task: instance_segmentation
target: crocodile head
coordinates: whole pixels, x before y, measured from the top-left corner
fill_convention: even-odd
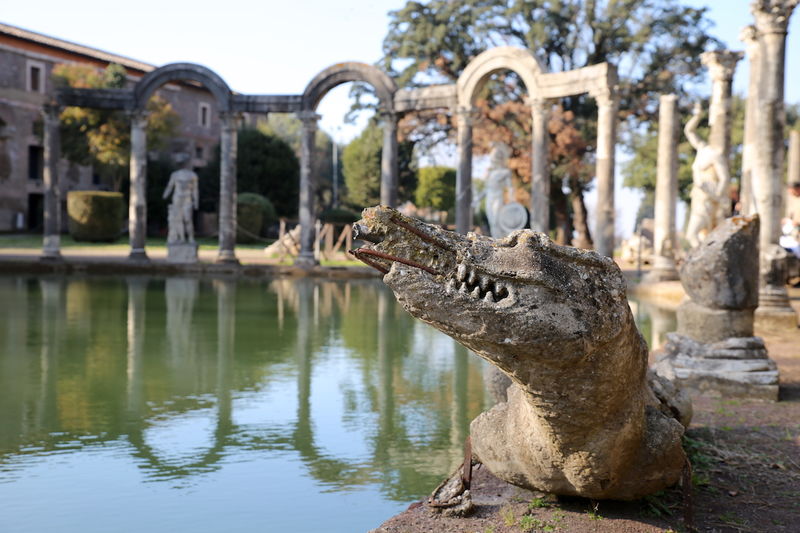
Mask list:
[[[520,374],[523,360],[532,358],[558,366],[572,364],[619,335],[630,323],[623,276],[614,262],[595,253],[554,244],[544,234],[528,230],[517,231],[505,238],[497,240],[473,234],[461,235],[404,216],[391,208],[381,206],[367,209],[354,227],[358,238],[367,241],[368,245],[352,252],[356,257],[384,273],[384,281],[409,313],[454,338],[480,355],[492,361],[518,381],[527,381]]]

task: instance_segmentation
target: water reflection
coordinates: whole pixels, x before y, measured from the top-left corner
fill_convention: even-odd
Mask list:
[[[377,500],[406,502],[424,494],[459,462],[469,422],[489,404],[482,386],[482,362],[448,338],[409,317],[382,286],[372,281],[340,282],[276,280],[266,283],[181,278],[155,279],[132,277],[126,279],[0,278],[0,295],[6,303],[0,313],[0,499],[36,465],[49,465],[54,449],[78,455],[104,446],[122,452],[147,481],[168,481],[170,487],[186,487],[202,476],[220,476],[235,462],[283,461],[291,477],[271,483],[282,483],[288,501],[304,508],[328,492],[362,490]],[[297,475],[315,480],[317,494],[290,495]],[[37,488],[46,500],[48,484],[45,478]],[[255,490],[245,479],[241,491]]]
[[[636,324],[650,347],[651,361],[652,365],[652,354],[659,349],[663,347],[666,342],[666,335],[667,333],[676,331],[677,325],[676,313],[673,309],[660,306],[655,302],[648,300],[639,300],[629,297],[629,302]]]

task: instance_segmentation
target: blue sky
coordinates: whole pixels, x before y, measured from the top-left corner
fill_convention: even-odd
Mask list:
[[[272,94],[299,94],[317,73],[335,63],[345,61],[376,62],[381,56],[381,45],[388,26],[388,11],[405,6],[406,0],[268,0],[257,3],[243,0],[209,1],[185,0],[142,0],[110,3],[106,0],[41,0],[8,2],[1,15],[3,22],[157,65],[185,61],[204,64],[222,76],[234,90],[247,93]],[[711,32],[733,50],[743,50],[738,34],[741,28],[752,22],[748,0],[686,0],[690,5],[710,7],[709,17],[716,23]],[[342,142],[353,138],[363,126],[365,116],[354,125],[343,125],[343,117],[350,105],[348,84],[332,90],[320,104],[321,127]],[[791,20],[787,45],[786,98],[788,102],[800,102],[800,12],[796,12]],[[617,206],[627,206],[624,212],[618,212],[618,223],[623,234],[630,234],[639,196],[637,192],[623,189],[617,179]],[[747,63],[741,61],[734,80],[734,91],[744,95],[747,85]]]

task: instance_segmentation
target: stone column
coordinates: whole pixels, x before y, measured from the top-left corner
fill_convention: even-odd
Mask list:
[[[314,202],[315,178],[312,174],[312,164],[315,136],[318,121],[321,117],[311,110],[306,110],[297,114],[302,123],[300,183],[299,198],[299,222],[301,227],[300,242],[300,252],[294,264],[303,267],[311,267],[319,264],[314,255],[314,221],[315,209]]]
[[[60,119],[60,109],[57,105],[47,104],[43,110],[43,122],[44,166],[43,170],[44,196],[43,247],[41,260],[54,261],[61,260],[60,245],[61,217],[60,186],[58,176],[58,164],[60,156],[60,135],[59,131]]]
[[[148,257],[145,248],[147,221],[146,188],[147,166],[147,140],[146,135],[147,115],[146,111],[139,110],[131,113],[131,145],[130,168],[129,211],[129,236],[130,246],[129,259],[136,261],[147,261]]]
[[[472,227],[472,150],[473,146],[472,131],[475,113],[474,109],[461,107],[456,111],[457,117],[457,139],[458,163],[456,185],[456,232],[464,234]]]
[[[657,163],[657,177],[655,197],[654,260],[653,268],[644,279],[649,282],[669,281],[679,279],[675,264],[675,220],[677,189],[679,119],[677,113],[677,94],[660,95],[658,148]]]
[[[219,248],[216,263],[239,263],[235,255],[237,199],[237,191],[236,176],[237,170],[238,114],[224,112],[220,114],[221,124],[221,132],[220,149],[221,153],[220,172],[219,228]]]
[[[790,133],[789,146],[789,151],[787,165],[787,184],[790,185],[794,183],[800,182],[800,131],[796,130],[792,130]]]
[[[747,97],[745,107],[744,130],[740,192],[741,215],[751,215],[757,213],[754,195],[754,184],[752,178],[752,169],[756,147],[756,116],[758,112],[760,69],[761,55],[755,26],[749,25],[741,30],[740,39],[745,43],[749,64],[749,77]]]
[[[397,116],[394,112],[385,111],[380,114],[383,120],[384,136],[382,149],[381,170],[381,204],[396,208],[397,203],[399,182],[398,159],[397,120]]]
[[[789,303],[785,282],[787,253],[777,244],[781,233],[780,222],[782,214],[784,148],[783,130],[785,122],[784,95],[785,44],[789,19],[799,0],[756,0],[750,6],[754,16],[761,54],[759,101],[756,122],[756,155],[753,165],[752,179],[757,182],[758,194],[756,198],[761,223],[760,238],[760,281],[759,306],[756,312],[756,318],[759,323],[771,326],[782,325],[796,327],[797,317]]]
[[[531,191],[531,229],[548,234],[550,213],[550,181],[548,151],[549,136],[547,127],[549,103],[546,99],[532,98],[528,102],[531,108],[532,118]]]
[[[743,56],[743,52],[725,50],[701,53],[701,61],[709,70],[712,82],[712,92],[709,105],[709,123],[710,129],[708,141],[711,146],[722,152],[730,175],[731,118],[732,92],[732,82],[737,63]],[[730,217],[730,201],[720,206],[722,218]],[[729,182],[725,189],[729,189]]]
[[[614,224],[614,182],[616,137],[618,98],[613,87],[605,91],[593,95],[597,101],[598,109],[598,121],[596,159],[597,198],[596,215],[595,240],[595,248],[598,253],[609,257],[613,257],[615,231]]]

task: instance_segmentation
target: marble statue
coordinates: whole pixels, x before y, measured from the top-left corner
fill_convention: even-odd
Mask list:
[[[384,274],[383,279],[408,313],[445,333],[502,371],[513,384],[507,388],[507,398],[473,420],[470,427],[471,451],[494,475],[512,484],[556,494],[599,499],[637,499],[670,486],[679,481],[687,461],[680,441],[691,417],[691,402],[666,380],[647,371],[648,347],[636,328],[626,296],[626,280],[614,260],[591,251],[556,245],[543,233],[521,229],[502,239],[454,233],[404,216],[390,208],[381,206],[364,210],[361,220],[353,226],[357,237],[368,244],[351,253]],[[462,505],[467,497],[466,490],[459,497],[449,490],[435,494],[434,501]]]
[[[700,121],[702,108],[697,102],[693,109],[693,115],[686,125],[684,131],[687,138],[692,146],[696,151],[695,159],[692,165],[693,181],[691,196],[690,216],[686,232],[686,236],[692,248],[696,248],[706,234],[712,230],[727,214],[726,206],[728,202],[727,191],[730,181],[729,173],[723,152],[718,148],[711,145],[700,137],[696,131],[698,125]]]
[[[199,197],[198,176],[189,167],[191,159],[183,153],[183,157],[178,158],[183,167],[173,172],[163,194],[165,199],[172,195],[172,200],[169,206],[168,215],[168,243],[194,243],[193,211],[198,208]]]
[[[506,203],[505,198],[506,191],[512,192],[511,171],[508,167],[508,160],[511,154],[511,150],[509,146],[501,142],[493,142],[490,157],[490,164],[487,171],[485,189],[475,196],[473,208],[477,206],[480,201],[485,198],[486,206],[486,212],[491,236],[497,238],[505,236],[506,232],[502,227],[500,220],[500,213]]]

